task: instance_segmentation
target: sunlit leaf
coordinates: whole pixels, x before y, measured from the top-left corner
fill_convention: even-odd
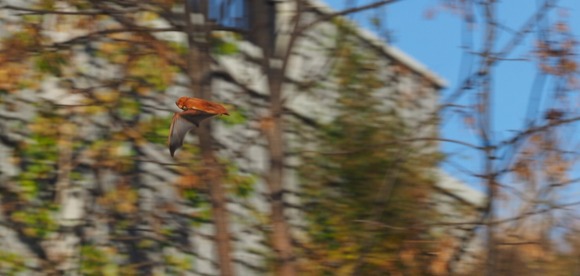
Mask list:
[[[223,122],[227,125],[236,125],[243,124],[247,121],[247,117],[244,110],[240,108],[236,108],[234,109],[228,109],[229,113],[229,116],[219,116],[215,119],[217,119]]]
[[[36,58],[36,68],[41,72],[51,74],[57,76],[62,76],[62,70],[63,66],[67,64],[66,58],[64,55],[57,52],[48,52],[42,54]]]

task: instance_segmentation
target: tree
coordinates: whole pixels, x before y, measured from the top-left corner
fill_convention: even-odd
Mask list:
[[[336,52],[337,58],[333,76],[340,85],[335,103],[331,107],[336,114],[332,122],[316,127],[322,130],[315,141],[315,151],[306,151],[301,167],[304,196],[304,212],[308,222],[307,226],[308,238],[303,244],[308,261],[305,270],[317,275],[381,275],[398,272],[405,274],[428,273],[430,260],[422,254],[433,250],[435,243],[432,230],[428,224],[436,221],[437,211],[429,206],[436,178],[434,171],[439,158],[433,141],[409,143],[414,134],[409,127],[413,123],[400,116],[402,97],[395,100],[393,106],[380,100],[386,94],[396,94],[393,90],[383,89],[392,86],[396,79],[382,79],[378,54],[357,45],[351,30],[345,24]],[[360,75],[352,72],[365,72]],[[422,267],[415,267],[420,262]]]
[[[484,228],[485,253],[479,255],[487,260],[483,266],[486,275],[499,275],[507,267],[516,268],[509,263],[520,257],[510,259],[505,256],[518,256],[520,251],[517,247],[535,246],[548,255],[558,251],[557,227],[574,227],[561,219],[575,212],[577,202],[555,196],[573,189],[575,180],[569,178],[575,163],[575,143],[564,138],[574,129],[578,118],[570,111],[566,102],[574,97],[571,92],[576,90],[577,62],[573,56],[576,51],[574,39],[565,13],[557,1],[541,1],[522,26],[513,26],[498,16],[498,11],[503,7],[499,1],[442,1],[440,7],[448,8],[460,16],[463,22],[465,64],[460,69],[463,77],[444,101],[439,116],[452,123],[451,114],[459,114],[465,125],[476,133],[475,139],[452,142],[469,151],[472,157],[477,156],[479,168],[456,166],[467,175],[478,179],[479,185],[486,189],[486,205],[478,220],[466,223],[476,226],[456,250],[448,265],[451,270],[456,269],[458,263],[465,254],[467,245],[476,235],[477,230]],[[494,99],[501,93],[506,93],[505,88],[498,85],[500,68],[516,61],[522,61],[536,68],[536,76],[529,91],[513,91],[529,102],[521,126],[508,134],[499,131],[493,120],[501,115],[495,111],[498,106]],[[541,272],[542,268],[519,267],[530,271]],[[513,30],[503,39],[499,38],[507,28]],[[484,38],[476,44],[470,39],[474,37]],[[471,28],[475,23],[482,27],[477,29]],[[535,43],[526,43],[527,38]],[[571,208],[567,212],[561,208]]]

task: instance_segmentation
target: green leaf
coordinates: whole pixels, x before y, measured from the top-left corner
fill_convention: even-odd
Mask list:
[[[204,199],[200,194],[200,193],[194,190],[190,189],[184,191],[184,198],[189,201],[188,202],[190,206],[195,207],[199,206],[204,200]]]
[[[103,275],[102,270],[104,265],[110,273],[117,270],[116,265],[110,263],[108,255],[104,251],[99,248],[95,246],[89,245],[85,245],[81,247],[81,262],[80,271],[82,275]],[[107,274],[110,275],[117,275],[115,274]]]
[[[121,97],[119,104],[118,111],[121,117],[126,120],[131,120],[135,116],[140,113],[141,105],[139,101],[133,98],[129,97]]]
[[[20,181],[20,185],[22,189],[23,194],[28,201],[32,200],[38,196],[39,188],[35,181],[30,179],[23,179]]]
[[[230,41],[227,39],[225,39],[217,37],[213,37],[211,40],[212,46],[212,52],[217,55],[233,55],[239,53],[239,49],[236,42],[234,41]]]
[[[176,69],[165,62],[161,57],[154,55],[144,55],[139,57],[129,70],[131,75],[137,77],[148,84],[150,86],[160,91],[166,90],[171,83],[175,74]]]
[[[233,55],[238,53],[239,51],[238,47],[236,44],[228,42],[224,42],[226,43],[221,43],[218,48],[218,53],[224,55]]]
[[[217,118],[218,120],[223,122],[227,125],[231,126],[243,124],[247,122],[247,118],[246,113],[243,109],[239,108],[235,108],[237,109],[232,110],[229,112],[229,116],[218,116]]]
[[[47,73],[56,76],[62,76],[62,66],[66,65],[66,61],[65,56],[57,52],[47,52],[42,54],[36,58],[36,62],[35,63],[37,70],[43,73]]]
[[[22,256],[16,254],[12,252],[8,252],[0,251],[0,268],[4,276],[5,275],[23,275],[19,273],[24,271],[26,267],[24,261],[27,259]]]
[[[39,6],[39,8],[46,10],[53,10],[54,8],[55,0],[43,0],[38,4]]]

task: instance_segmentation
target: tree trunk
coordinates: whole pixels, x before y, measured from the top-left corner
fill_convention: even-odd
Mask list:
[[[271,123],[267,132],[268,139],[269,161],[268,181],[267,182],[270,192],[272,233],[271,240],[275,251],[277,255],[277,260],[276,275],[284,275],[282,276],[296,275],[293,252],[292,248],[290,230],[284,212],[284,190],[283,186],[284,170],[284,145],[282,119],[279,113],[270,118]],[[280,104],[272,103],[273,107]]]
[[[215,241],[220,273],[221,275],[226,276],[234,275],[231,256],[232,250],[230,243],[228,212],[226,206],[227,201],[224,189],[222,185],[223,175],[222,169],[217,160],[212,147],[213,143],[209,121],[201,124],[197,131],[200,149],[204,167],[202,178],[207,184],[212,205],[212,211],[215,230]],[[186,0],[185,3],[186,24],[189,47],[188,68],[188,72],[190,79],[192,92],[193,96],[200,98],[210,99],[211,95],[210,81],[204,77],[209,75],[210,65],[208,38],[208,30],[206,24],[198,25],[194,25],[191,21],[190,16],[192,13],[191,2]],[[206,8],[206,1],[202,1],[202,6]],[[195,41],[197,37],[200,41]]]
[[[264,119],[262,126],[268,144],[267,148],[268,152],[269,166],[266,180],[269,191],[271,210],[270,218],[272,227],[271,240],[272,246],[276,254],[276,271],[275,275],[286,276],[296,275],[295,258],[293,254],[293,248],[289,225],[284,212],[284,150],[285,142],[284,138],[282,90],[286,69],[295,37],[293,31],[290,36],[288,42],[275,36],[270,30],[278,29],[273,18],[265,16],[254,16],[254,25],[263,30],[254,33],[254,39],[263,51],[262,69],[268,80],[269,96],[269,116]],[[277,7],[268,5],[278,5],[282,3],[256,1],[252,7],[255,15],[261,15],[276,12]],[[298,23],[298,12],[295,18]],[[277,39],[281,41],[281,45],[277,43]]]

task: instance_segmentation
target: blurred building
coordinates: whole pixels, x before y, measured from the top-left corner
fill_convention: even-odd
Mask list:
[[[441,220],[443,223],[440,227],[436,229],[441,238],[441,250],[437,252],[440,262],[435,262],[433,270],[437,275],[445,275],[450,274],[449,265],[453,266],[454,273],[460,273],[468,271],[476,264],[481,262],[480,254],[483,247],[480,239],[476,230],[477,224],[472,224],[479,219],[485,205],[485,195],[446,173],[440,170],[436,187],[437,192],[432,200],[441,213]],[[459,252],[460,255],[454,256]]]
[[[316,124],[330,121],[334,117],[332,105],[337,96],[333,88],[338,86],[335,79],[324,76],[329,73],[327,68],[332,59],[330,50],[336,45],[336,36],[340,33],[334,21],[320,23],[306,34],[306,38],[299,41],[291,61],[291,67],[286,86],[288,125],[306,125],[315,128]],[[382,79],[390,80],[391,85],[376,90],[376,98],[383,102],[386,108],[395,108],[406,120],[411,127],[425,121],[437,108],[439,97],[439,90],[445,87],[445,81],[414,59],[395,47],[385,43],[384,40],[347,19],[340,17],[341,22],[352,28],[355,42],[362,51],[375,51],[381,59],[376,61],[377,67]],[[444,216],[440,220],[450,223],[472,222],[477,218],[484,203],[484,195],[442,171],[436,173],[438,180],[436,189],[437,195],[432,201]],[[441,247],[439,267],[432,267],[433,271],[445,275],[448,269],[446,265],[452,263],[460,271],[474,261],[472,255],[477,248],[477,239],[473,239],[473,225],[467,224],[463,226],[442,226],[438,234],[445,243]],[[240,137],[260,137],[258,128],[255,133],[243,128],[238,132],[229,128],[217,128],[217,136],[229,148],[236,148],[242,145],[250,145],[245,150],[244,157],[237,163],[248,164],[247,171],[264,171],[267,167],[265,140],[257,143],[240,142]],[[229,72],[235,72],[240,78],[237,82],[244,82],[256,93],[256,97],[248,102],[260,113],[260,105],[266,115],[266,104],[263,100],[267,97],[266,84],[260,74],[259,66],[248,65],[247,61],[234,57],[223,56],[220,61]],[[283,30],[292,18],[292,6],[284,2],[278,2],[272,22],[277,23],[272,29]],[[335,12],[319,1],[310,1],[309,12],[303,18],[307,21],[314,21]],[[230,92],[241,89],[227,81],[218,81],[213,84],[225,103],[236,99],[227,96],[237,94]],[[244,21],[240,10],[234,10],[225,13],[239,16],[236,21],[216,16],[214,20],[229,27],[252,25],[252,20]],[[299,160],[290,158],[289,169],[286,173],[287,181],[291,190],[297,189],[299,180],[293,168]],[[254,60],[260,60],[260,50],[252,44],[251,34],[247,42],[241,45],[244,52]],[[307,146],[291,131],[287,137],[290,151]],[[436,136],[438,131],[436,124],[417,128],[417,135]],[[314,78],[320,82],[317,88],[312,88],[307,91],[302,90],[299,84]],[[300,225],[300,213],[288,208],[287,212],[295,225]],[[459,247],[463,248],[462,258],[456,262],[451,261],[452,255]],[[267,212],[268,207],[262,199],[258,198],[254,203]],[[300,199],[291,194],[286,198],[292,203],[299,203]],[[251,255],[241,252],[237,255],[242,259],[252,259]],[[285,39],[283,35],[273,36],[273,46],[277,39]],[[266,194],[267,190],[263,187],[262,193]],[[247,11],[251,14],[251,6]]]
[[[381,78],[389,81],[392,85],[376,90],[376,97],[388,108],[396,108],[411,126],[427,119],[436,110],[440,91],[446,85],[444,81],[405,53],[346,19],[321,22],[308,31],[292,53],[290,69],[285,85],[287,124],[315,127],[317,123],[329,122],[334,115],[331,106],[336,97],[333,88],[338,86],[334,79],[326,77],[333,59],[331,49],[336,45],[339,32],[336,22],[348,26],[354,35],[350,37],[360,47],[360,51],[374,51],[380,58],[376,63]],[[289,2],[275,1],[264,4],[259,1],[193,1],[194,12],[209,9],[208,20],[227,28],[247,30],[242,42],[224,32],[221,38],[236,44],[239,54],[218,56],[219,68],[234,76],[234,80],[221,78],[219,73],[212,84],[216,101],[236,103],[251,121],[257,122],[267,114],[267,85],[260,71],[261,51],[253,42],[256,36],[252,31],[258,16],[268,16],[265,30],[271,34],[272,47],[276,49],[288,36],[285,32],[292,20],[294,8]],[[264,272],[260,270],[264,260],[264,236],[257,231],[255,225],[261,223],[249,217],[252,212],[267,213],[269,209],[265,197],[267,190],[259,180],[254,196],[246,201],[231,200],[229,207],[233,215],[232,233],[236,238],[234,259],[241,260],[236,267],[240,275],[256,275]],[[158,204],[176,201],[177,196],[172,186],[166,184],[182,181],[183,177],[173,167],[166,165],[173,162],[164,146],[153,144],[141,146],[139,169],[144,173],[139,180],[145,188],[139,194],[144,212],[154,212]],[[238,164],[242,172],[260,176],[267,168],[266,151],[259,124],[226,126],[216,123],[214,129],[220,150],[224,156]],[[437,189],[440,193],[434,201],[445,215],[448,222],[471,221],[483,204],[483,195],[440,171]],[[60,216],[62,226],[73,228],[79,225],[97,181],[104,181],[106,190],[121,177],[104,171],[99,179],[87,180],[63,188]],[[16,123],[9,118],[23,118],[21,112],[34,113],[30,106],[24,104],[17,110],[0,110],[0,116],[8,119],[0,121],[0,142],[0,179],[6,181],[20,172],[9,161],[14,141],[22,140],[23,134],[10,132]],[[211,225],[190,231],[198,259],[194,268],[202,275],[216,274]],[[163,96],[142,99],[143,109],[163,103],[164,107],[151,112],[166,117],[171,109],[177,111],[173,103],[177,97],[192,94],[184,87],[176,84]],[[42,97],[58,104],[80,103],[81,95],[68,93],[61,80],[55,78],[45,81]],[[80,49],[75,62],[86,67],[86,72],[100,79],[114,79],[117,70],[92,61]],[[308,23],[332,14],[332,10],[319,1],[311,0],[303,19]],[[79,239],[72,233],[53,238],[62,246],[56,247],[65,255],[72,254]],[[47,20],[46,24],[54,24],[53,38],[63,41],[75,36],[75,32],[66,28],[66,22],[53,22]],[[297,190],[299,181],[294,168],[300,159],[290,157],[286,174],[289,191]],[[470,228],[442,228],[441,234],[450,237],[450,248],[454,248]],[[0,243],[16,250],[26,250],[14,232],[4,227],[4,236],[8,238]],[[296,133],[289,131],[287,138],[289,151],[306,148]],[[37,95],[30,91],[20,94],[20,99],[7,97],[5,101],[21,104],[21,99],[32,101]],[[87,126],[86,135],[98,137],[106,128]],[[416,130],[426,135],[437,135],[437,125],[431,125]],[[157,34],[166,39],[184,42],[186,38],[181,34]],[[288,209],[288,215],[295,224],[301,224],[299,211]],[[177,25],[184,14],[176,11],[167,18]],[[288,197],[289,203],[299,203],[299,198],[291,192]],[[92,84],[79,82],[72,85],[83,88]],[[303,88],[310,81],[318,83],[315,87]],[[94,231],[107,231],[104,226],[95,226]],[[160,20],[158,26],[169,26],[166,21]],[[79,162],[92,163],[87,156]],[[120,145],[119,150],[131,150]],[[202,2],[210,3],[208,7],[203,7]],[[73,9],[64,5],[61,9]],[[191,134],[187,142],[195,138]]]

